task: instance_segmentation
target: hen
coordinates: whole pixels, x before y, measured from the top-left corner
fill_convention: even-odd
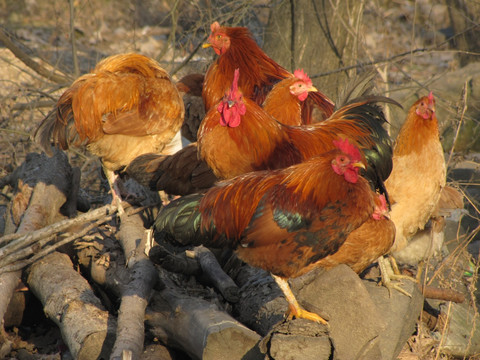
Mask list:
[[[300,307],[290,289],[287,280],[301,275],[322,264],[322,260],[335,254],[345,241],[346,237],[373,215],[376,194],[372,191],[368,182],[358,174],[359,167],[365,167],[360,151],[346,140],[339,140],[332,143],[332,150],[302,163],[281,170],[252,172],[218,184],[203,194],[192,194],[173,201],[160,211],[154,225],[155,232],[167,232],[182,244],[201,243],[213,247],[230,247],[236,250],[237,255],[247,263],[271,272],[284,293],[289,304],[290,315],[326,323],[323,318]]]
[[[417,100],[410,108],[406,119],[397,137],[394,148],[392,173],[385,183],[388,192],[391,198],[392,204],[390,216],[395,225],[397,230],[395,242],[392,248],[392,252],[398,251],[406,246],[410,237],[423,228],[431,216],[436,206],[446,182],[446,168],[443,150],[439,138],[438,121],[435,112],[435,98],[431,93]]]
[[[239,87],[245,97],[261,105],[269,92],[276,83],[282,79],[292,77],[291,73],[282,67],[264,53],[255,41],[247,28],[243,27],[221,27],[217,21],[211,24],[211,33],[204,47],[211,47],[219,57],[211,64],[207,71],[202,94],[206,111],[218,104],[232,83],[234,70],[239,68],[243,78],[239,81]],[[329,117],[333,113],[334,104],[328,97],[320,92],[309,93],[307,100],[302,105],[302,118],[304,125],[314,122],[312,116],[314,109],[318,109],[322,113],[319,120]]]
[[[114,172],[120,170],[138,156],[150,152],[162,152],[180,130],[184,114],[184,106],[176,87],[165,70],[160,67],[154,60],[138,54],[131,53],[111,56],[98,63],[91,73],[81,76],[62,95],[54,108],[41,123],[35,134],[36,139],[47,153],[51,153],[50,141],[63,149],[67,149],[72,145],[86,145],[88,150],[101,158],[102,164],[113,193],[113,201],[120,201],[120,191],[115,183],[116,177]]]

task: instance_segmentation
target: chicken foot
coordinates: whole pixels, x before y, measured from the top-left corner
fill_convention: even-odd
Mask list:
[[[120,181],[119,176],[113,171],[107,169],[107,168],[103,167],[104,172],[111,189],[112,197],[112,205],[117,205],[118,213],[121,215],[125,212],[122,203],[123,200],[121,194],[121,190],[118,181]]]
[[[299,304],[291,290],[287,280],[272,274],[272,276],[284,294],[289,305],[289,308],[287,314],[287,318],[290,319],[294,317],[297,318],[301,318],[321,323],[328,326],[328,322],[320,316],[318,314],[310,312],[302,308]]]
[[[389,292],[390,298],[392,294],[392,288],[407,296],[412,298],[412,295],[399,286],[403,283],[400,281],[404,279],[416,282],[416,279],[409,276],[400,274],[395,259],[391,258],[391,262],[388,261],[382,256],[377,259],[379,265],[382,281],[381,279],[381,283],[387,288]]]

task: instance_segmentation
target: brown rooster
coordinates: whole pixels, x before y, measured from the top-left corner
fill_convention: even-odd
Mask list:
[[[327,323],[320,316],[302,309],[289,288],[287,279],[299,276],[322,264],[322,260],[335,254],[341,247],[348,235],[371,218],[375,207],[375,194],[368,183],[358,172],[360,167],[365,167],[360,151],[345,139],[332,142],[332,150],[302,163],[281,170],[252,172],[218,184],[203,195],[193,194],[175,200],[161,210],[154,224],[155,232],[164,231],[174,236],[176,240],[184,244],[201,243],[213,247],[231,247],[245,262],[271,272],[284,293],[289,304],[290,316]]]
[[[282,67],[264,53],[255,41],[247,28],[243,27],[221,27],[217,21],[211,24],[211,33],[204,47],[211,47],[219,57],[212,63],[207,71],[202,94],[206,111],[218,104],[232,83],[234,70],[239,68],[242,75],[239,86],[244,96],[261,105],[269,92],[276,83],[282,79],[292,77],[291,73]],[[320,92],[311,92],[302,106],[302,119],[304,124],[315,122],[312,117],[313,109],[319,109],[322,115],[318,121],[328,117],[333,113],[334,104],[328,97]]]
[[[91,73],[81,76],[62,95],[54,108],[42,122],[36,132],[35,137],[47,153],[51,153],[50,141],[63,149],[68,149],[72,145],[86,145],[90,152],[100,157],[115,200],[120,201],[120,192],[115,183],[116,176],[114,172],[120,170],[138,156],[150,152],[161,153],[179,131],[182,124],[184,113],[184,106],[178,91],[166,71],[150,58],[138,54],[128,53],[109,57],[98,63]]]

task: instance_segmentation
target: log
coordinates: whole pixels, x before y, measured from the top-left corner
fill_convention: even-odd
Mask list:
[[[39,260],[28,269],[27,283],[34,294],[43,303],[45,313],[60,328],[63,339],[75,359],[99,359],[108,357],[115,338],[116,321],[104,308],[100,301],[95,295],[87,281],[77,272],[73,268],[73,264],[67,255],[54,252]]]
[[[197,246],[191,251],[187,251],[187,256],[195,258],[198,262],[203,273],[203,277],[217,289],[218,289],[225,299],[227,301],[231,303],[236,303],[239,299],[239,288],[231,278],[224,272],[214,254],[207,248],[203,246]]]
[[[151,295],[153,287],[157,279],[156,271],[154,266],[147,256],[145,252],[147,238],[143,220],[140,214],[130,215],[123,213],[120,217],[121,224],[118,236],[119,241],[124,251],[126,259],[126,263],[130,273],[130,280],[127,285],[123,287],[121,302],[118,314],[117,338],[111,354],[111,359],[121,359],[123,351],[131,351],[133,359],[139,358],[143,350],[144,336],[145,332],[144,325],[145,310]]]
[[[173,286],[167,283],[166,288],[159,292],[155,292],[150,305],[147,309],[146,320],[150,332],[165,344],[183,350],[192,358],[208,360],[217,359],[257,359],[262,358],[257,345],[260,339],[259,335],[246,327],[211,302],[184,294]]]
[[[17,189],[15,196],[9,205],[6,215],[5,234],[27,234],[42,227],[55,220],[59,215],[59,210],[67,197],[71,168],[64,153],[57,150],[52,158],[48,158],[47,156],[33,153],[27,155],[25,162],[8,177],[8,182],[3,185],[9,184]],[[13,293],[20,280],[21,272],[17,270],[0,274],[0,318],[2,322]]]

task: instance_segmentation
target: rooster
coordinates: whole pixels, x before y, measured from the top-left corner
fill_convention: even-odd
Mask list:
[[[211,47],[219,57],[211,64],[207,71],[202,94],[206,111],[218,104],[232,83],[234,70],[238,67],[243,75],[238,86],[245,97],[261,105],[269,92],[276,83],[285,78],[291,78],[292,74],[266,55],[253,38],[249,30],[244,27],[221,27],[217,21],[211,24],[211,34],[203,47]],[[330,116],[333,112],[334,104],[328,97],[320,92],[311,92],[302,106],[302,117],[304,125],[314,122],[312,114],[315,108],[322,112],[321,120]]]
[[[156,232],[167,232],[182,244],[201,243],[213,247],[229,247],[236,250],[237,255],[248,264],[270,271],[284,293],[289,304],[290,316],[326,323],[319,315],[307,311],[301,308],[290,289],[287,280],[302,275],[320,265],[326,257],[333,256],[342,247],[348,235],[368,220],[374,212],[376,194],[372,191],[368,181],[359,175],[359,169],[366,167],[361,152],[347,140],[332,141],[332,150],[299,164],[280,170],[253,172],[219,183],[204,194],[192,194],[173,201],[161,210],[155,221],[154,228]]]
[[[161,153],[179,132],[184,116],[184,106],[176,87],[165,70],[160,67],[154,60],[138,54],[130,53],[111,56],[98,63],[91,73],[81,76],[62,95],[54,108],[41,123],[35,134],[35,138],[47,153],[51,154],[50,141],[53,137],[53,143],[63,149],[67,149],[72,145],[86,145],[88,150],[101,158],[103,168],[112,190],[113,201],[120,203],[120,190],[115,182],[117,177],[114,172],[122,169],[138,156],[150,152]]]
[[[392,157],[391,140],[383,126],[386,120],[381,109],[376,103],[380,101],[397,103],[385,97],[366,97],[354,100],[339,109],[323,122],[306,126],[290,126],[280,123],[251,100],[243,96],[238,84],[239,73],[237,69],[230,89],[214,111],[210,111],[202,122],[198,134],[198,147],[200,156],[212,169],[215,175],[221,179],[227,179],[251,171],[281,168],[304,161],[332,149],[332,140],[338,137],[347,138],[359,146],[368,163],[367,176],[372,182],[373,186],[384,193],[383,181],[389,176],[392,165]]]
[[[135,159],[127,167],[126,172],[134,178],[141,184],[154,190],[161,190],[174,195],[183,195],[208,189],[218,180],[205,161],[198,159],[197,144],[193,143],[173,155],[149,154],[143,155]],[[307,74],[302,70],[296,70],[293,77],[286,78],[275,85],[265,101],[263,109],[279,121],[285,124],[298,125],[302,124],[301,115],[301,104],[306,98],[309,92],[317,91]],[[197,73],[182,78],[177,86],[181,93],[185,93],[184,98],[189,94],[194,94],[202,78]],[[197,140],[198,124],[194,121],[185,119],[182,128],[182,135],[191,140]],[[217,113],[214,108],[208,116],[213,116]],[[282,103],[280,108],[275,106]],[[186,103],[186,113],[188,107]]]

